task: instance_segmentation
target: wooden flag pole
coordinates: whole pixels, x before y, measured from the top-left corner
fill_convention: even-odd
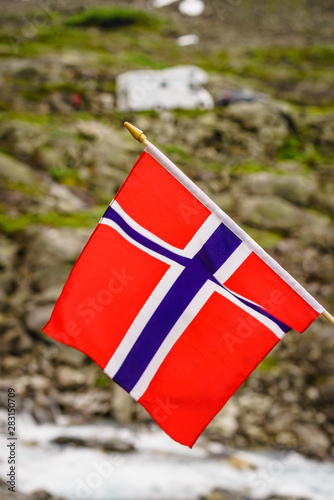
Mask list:
[[[322,313],[323,316],[333,325],[334,325],[334,317],[329,313],[327,312],[329,311],[324,310]]]
[[[150,144],[149,143],[145,135],[142,130],[139,129],[133,125],[128,122],[125,122],[124,125],[135,139],[146,146],[146,145]],[[323,317],[327,319],[333,326],[334,324],[334,318],[328,311],[324,310],[322,313]]]

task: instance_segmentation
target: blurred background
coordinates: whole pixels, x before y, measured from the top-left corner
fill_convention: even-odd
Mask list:
[[[103,374],[99,367],[81,352],[56,343],[41,333],[77,256],[142,150],[123,127],[124,120],[132,122],[313,295],[332,314],[334,306],[334,6],[330,0],[235,0],[129,1],[1,0],[0,41],[0,399],[0,498],[37,499],[198,500],[287,499],[329,500],[334,498],[334,328],[321,317],[302,336],[291,331],[253,373],[213,421],[191,451],[164,435],[140,406]],[[17,495],[7,490],[7,403],[9,386],[16,390],[18,448]]]

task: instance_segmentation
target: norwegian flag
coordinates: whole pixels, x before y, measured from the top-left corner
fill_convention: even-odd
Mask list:
[[[79,349],[94,359],[104,371],[143,405],[157,423],[176,441],[191,447],[210,421],[264,357],[291,328],[303,332],[324,308],[155,147],[149,143],[116,196],[108,208],[77,261],[59,298],[44,332],[57,340]]]

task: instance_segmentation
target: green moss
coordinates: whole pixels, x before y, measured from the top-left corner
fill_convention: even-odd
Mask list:
[[[56,91],[72,93],[83,93],[85,90],[84,86],[80,84],[80,79],[78,82],[70,81],[62,81],[64,82],[53,84],[55,83],[45,83],[47,84],[40,85],[38,90],[46,94]]]
[[[252,88],[268,93],[273,96],[304,105],[310,103],[323,105],[329,107],[332,103],[333,99],[330,92],[334,84],[333,72],[334,50],[333,46],[293,47],[271,47],[256,47],[249,49],[232,47],[223,51],[219,50],[208,55],[198,53],[195,47],[192,54],[193,62],[201,66],[208,71],[214,71],[218,73],[223,73],[224,77],[240,78],[238,85]],[[315,87],[315,95],[307,96],[298,86],[301,81],[306,82],[310,88]],[[328,96],[317,94],[316,88],[318,84],[320,89],[327,85],[329,90]]]
[[[260,230],[261,229],[252,228],[247,226],[243,226],[243,228],[247,234],[263,248],[266,250],[272,249],[276,247],[278,243],[282,240],[283,236],[276,232]]]
[[[161,69],[165,66],[159,62],[159,56],[152,57],[152,55],[144,54],[140,51],[135,51],[127,54],[124,60],[130,67],[143,67],[153,69]]]
[[[263,372],[267,372],[271,370],[277,366],[278,362],[274,357],[269,355],[270,356],[265,357],[262,362],[258,365],[258,370],[262,371]]]
[[[70,43],[75,47],[79,47],[83,50],[91,47],[93,42],[92,35],[89,29],[84,32],[80,29],[77,29],[74,27],[70,29],[65,26],[54,26],[50,25],[39,29],[35,40],[49,47],[58,48],[65,48]]]
[[[208,161],[203,163],[203,169],[212,171],[218,173],[222,172],[226,167],[223,164],[214,162],[208,162]]]
[[[4,121],[4,122],[12,120],[19,120],[25,122],[39,124],[44,125],[50,122],[53,116],[48,114],[39,114],[32,112],[24,112],[8,111],[0,112],[0,121]]]
[[[277,152],[277,159],[283,161],[290,160],[294,160],[298,161],[304,165],[308,167],[312,167],[316,165],[325,161],[326,157],[321,152],[314,144],[308,145],[305,143],[305,139],[300,136],[292,135],[287,137],[282,145]]]
[[[186,152],[183,148],[173,144],[169,144],[171,145],[165,145],[161,146],[162,151],[169,157],[174,161],[172,162],[179,164],[179,165],[193,163],[193,157]]]
[[[0,112],[7,111],[9,108],[10,107],[7,101],[0,101]]]
[[[278,150],[277,155],[278,160],[293,160],[295,159],[300,160],[304,160],[304,142],[302,138],[298,136],[288,136],[282,145]]]
[[[175,113],[176,118],[183,119],[192,119],[200,117],[207,114],[207,110],[199,109],[201,108],[198,108],[194,109],[179,109],[174,111]]]
[[[248,51],[246,54],[258,63],[271,64],[278,64],[301,68],[312,67],[316,67],[321,68],[330,66],[334,66],[334,48],[330,46],[312,46],[308,47],[263,47]]]
[[[7,54],[22,57],[36,57],[51,53],[56,58],[59,53],[68,51],[69,49],[82,52],[82,59],[85,63],[85,67],[89,68],[95,72],[101,70],[110,74],[113,70],[113,76],[123,71],[138,68],[149,68],[158,69],[175,64],[185,63],[189,62],[189,54],[175,44],[175,34],[168,29],[168,22],[149,13],[140,10],[138,17],[144,12],[144,17],[154,21],[148,25],[140,22],[131,26],[131,29],[98,30],[93,26],[88,26],[84,30],[79,27],[52,23],[38,28],[32,38],[23,38],[20,33],[20,28],[7,35],[11,40],[5,48],[7,53],[11,45],[13,50]],[[125,9],[127,17],[133,9]],[[151,29],[158,25],[160,30]],[[116,9],[107,9],[112,11]]]
[[[65,24],[68,26],[81,26],[79,27],[95,26],[101,28],[114,28],[130,26],[137,26],[154,27],[160,24],[160,21],[158,17],[144,10],[118,7],[100,7],[98,8],[91,8],[72,16],[66,20]]]
[[[76,186],[81,184],[81,180],[77,170],[75,169],[70,169],[65,167],[57,166],[58,167],[53,167],[48,170],[52,178],[57,181],[68,186]]]
[[[56,212],[49,212],[45,214],[32,213],[26,214],[22,214],[17,217],[11,217],[5,214],[3,210],[0,213],[0,230],[6,234],[14,234],[21,231],[31,225],[38,224],[42,224],[55,227],[73,227],[71,228],[85,227],[92,228],[96,226],[101,216],[105,210],[105,206],[101,207],[96,207],[93,209],[72,214],[63,214]]]
[[[44,195],[46,194],[45,189],[42,185],[35,182],[34,184],[30,184],[16,183],[10,181],[6,181],[5,184],[6,191],[18,191],[26,195],[30,198],[32,199],[39,195]]]
[[[102,374],[98,376],[95,381],[95,387],[103,390],[105,389],[109,389],[111,386],[111,380],[107,375],[103,374]]]
[[[253,162],[247,162],[235,165],[234,165],[230,168],[230,172],[231,176],[248,174],[265,171],[267,172],[270,171],[275,171],[274,167],[268,165],[264,165]]]
[[[196,64],[197,64],[207,71],[223,72],[225,73],[230,71],[233,65],[233,59],[232,55],[227,51],[219,51],[215,53],[213,57],[208,57],[201,52],[197,52],[195,48],[193,56],[196,60]],[[192,47],[192,53],[194,50]]]
[[[306,148],[304,162],[307,166],[312,167],[325,162],[327,158],[327,156],[323,155],[317,147],[313,144]],[[333,161],[333,157],[329,157],[328,160]]]
[[[263,47],[246,51],[239,56],[240,60],[235,68],[236,72],[241,75],[259,79],[269,83],[275,88],[281,88],[286,89],[295,85],[302,80],[313,82],[321,82],[329,79],[333,80],[332,76],[334,60],[334,51],[332,47],[311,47],[289,48],[275,47],[263,48]]]
[[[15,85],[21,88],[20,94],[26,99],[32,102],[39,102],[49,96],[54,92],[59,92],[66,95],[70,96],[76,93],[82,95],[85,99],[86,90],[85,85],[78,82],[66,81],[59,83],[29,83],[25,81],[19,80],[21,81],[15,81]]]
[[[4,233],[9,235],[14,234],[22,230],[28,226],[31,222],[32,217],[30,215],[24,214],[16,218],[10,217],[0,212],[0,231]]]
[[[61,214],[57,212],[50,212],[46,214],[41,216],[40,221],[41,223],[57,227],[67,226],[68,227],[94,227],[98,223],[99,219],[103,214],[105,210],[105,207],[96,207],[93,209],[72,214]]]
[[[175,154],[180,155],[184,154],[184,150],[182,147],[172,144],[168,145],[165,145],[161,148],[168,154]]]
[[[36,27],[34,34],[28,37],[24,35],[24,31],[20,27],[10,30],[7,35],[8,41],[8,46],[4,49],[7,55],[16,55],[20,57],[37,57],[50,54],[57,58],[57,54],[52,54],[53,51],[68,50],[69,47],[83,51],[94,48],[94,44],[95,40],[92,31],[88,29],[84,30],[73,27],[70,28],[57,24],[50,23],[40,27]]]

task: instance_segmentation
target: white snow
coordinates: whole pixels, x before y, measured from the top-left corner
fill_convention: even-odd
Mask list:
[[[200,15],[204,11],[205,5],[203,0],[182,0],[179,4],[179,10],[184,14],[191,16],[196,16]],[[153,0],[153,7],[159,8],[175,3],[176,0]]]
[[[194,34],[188,34],[186,35],[180,36],[176,41],[177,45],[182,46],[184,46],[195,45],[199,43],[199,39],[198,35]]]

